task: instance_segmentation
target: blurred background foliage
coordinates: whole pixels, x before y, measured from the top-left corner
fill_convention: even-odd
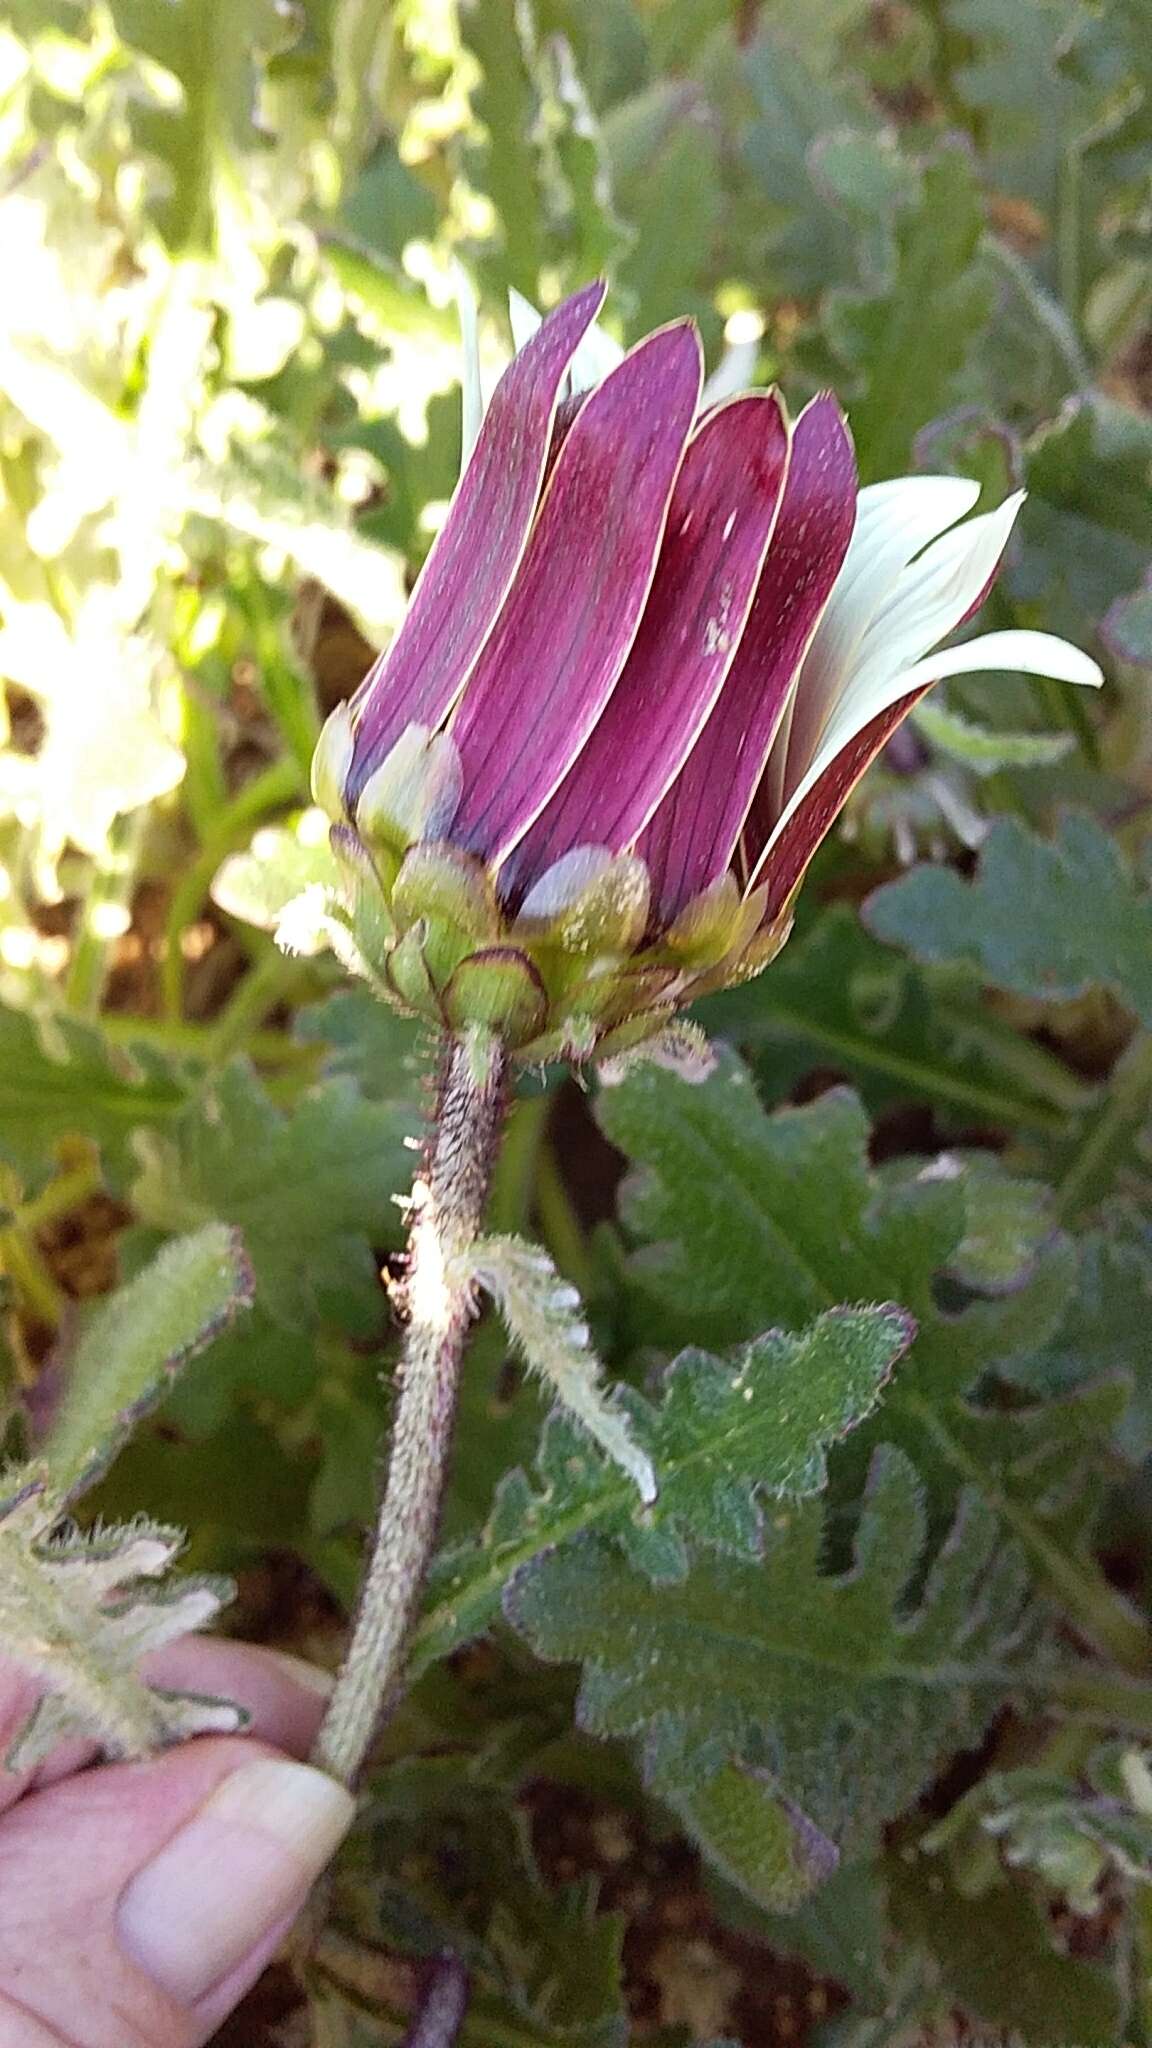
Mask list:
[[[826,1250],[835,1301],[893,1295],[922,1319],[921,1363],[833,1465],[824,1564],[843,1569],[872,1451],[886,1460],[857,1536],[905,1557],[876,1595],[893,1664],[849,1743],[842,1700],[791,1754],[779,1729],[736,1742],[707,1700],[685,1705],[678,1735],[633,1757],[581,1613],[620,1613],[618,1645],[669,1625],[587,1552],[548,1551],[561,1464],[531,1506],[525,1480],[543,1413],[487,1321],[478,1333],[445,1536],[455,1545],[426,1627],[427,1673],[395,1729],[311,2017],[328,2048],[397,2038],[417,1955],[451,1942],[473,1969],[472,2044],[740,2038],[751,2044],[963,2038],[967,2022],[1037,2042],[1152,2039],[1148,1738],[1152,1250],[1152,916],[1147,889],[1152,749],[1152,26],[1143,0],[114,0],[10,0],[0,33],[0,1351],[10,1448],[23,1449],[74,1363],[88,1300],[143,1272],[167,1240],[221,1218],[242,1231],[256,1306],[218,1338],[121,1454],[93,1505],[188,1522],[194,1561],[239,1574],[236,1627],[331,1659],[371,1497],[389,1319],[378,1263],[396,1250],[423,1093],[410,1030],[338,985],[330,962],[276,952],[267,914],[323,857],[306,778],[319,723],[393,629],[455,482],[459,442],[456,264],[475,282],[490,373],[506,359],[509,287],[545,305],[602,271],[613,283],[607,321],[625,342],[684,312],[743,382],[781,381],[793,406],[827,383],[848,403],[864,478],[938,467],[1031,493],[987,623],[1047,626],[1092,649],[1109,673],[1099,709],[1044,681],[963,679],[927,702],[870,777],[804,897],[798,936],[765,980],[713,1005],[708,1022],[743,1048],[751,1135],[711,1191],[705,1158],[660,1159],[679,1083],[629,1083],[596,1127],[572,1088],[524,1093],[494,1193],[501,1228],[536,1227],[589,1298],[605,1354],[638,1384],[683,1341],[722,1346],[818,1314],[829,1297],[777,1278],[782,1229]],[[889,1600],[926,1598],[913,1561],[960,1514],[959,1473],[991,1516],[980,1542],[1018,1543],[1058,1643],[1078,1643],[1083,1724],[1001,1686],[943,1727],[916,1693]],[[676,1274],[738,1184],[762,1222],[749,1267],[701,1288]],[[772,1774],[846,1851],[837,1875],[800,1910]],[[516,1565],[516,1628],[546,1656],[587,1657],[597,1708],[513,1637],[434,1662],[490,1622]],[[987,1616],[976,1594],[932,1683],[951,1687]],[[662,1185],[664,1209],[615,1203],[622,1154]],[[274,1987],[227,2038],[284,2040]],[[817,1571],[820,1522],[796,1518],[796,1584]],[[869,1202],[907,1218],[900,1254],[868,1235]],[[857,1123],[842,1130],[823,1090],[835,1079],[858,1090]],[[903,1764],[882,1756],[898,1691]],[[935,1193],[914,1171],[950,1145]],[[706,1585],[703,1612],[753,1595]],[[1014,1606],[994,1654],[1010,1663]]]

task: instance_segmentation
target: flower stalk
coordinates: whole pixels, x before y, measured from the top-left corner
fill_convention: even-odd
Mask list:
[[[350,1645],[314,1750],[313,1762],[348,1786],[356,1785],[382,1718],[396,1699],[407,1641],[435,1541],[451,1445],[461,1362],[476,1303],[468,1253],[478,1238],[504,1115],[506,1055],[494,1034],[476,1028],[446,1041],[426,1164],[413,1188],[408,1266],[403,1291],[406,1325],[386,1482]]]
[[[541,1247],[479,1229],[501,1125],[506,1068],[601,1062],[604,1078],[638,1052],[700,1079],[707,1052],[681,1014],[699,997],[760,974],[784,945],[804,872],[861,777],[929,688],[942,677],[1006,668],[1096,687],[1097,663],[1062,641],[1031,631],[987,633],[940,649],[980,606],[1006,549],[1024,493],[969,519],[981,491],[971,479],[919,475],[859,488],[849,425],[831,393],[819,393],[794,421],[777,391],[709,396],[695,327],[677,320],[623,353],[595,328],[605,286],[593,283],[540,319],[514,306],[521,344],[484,408],[477,363],[467,356],[465,468],[395,639],[323,727],[313,762],[312,794],[330,818],[334,876],[287,908],[279,933],[284,948],[325,943],[384,1000],[447,1034],[436,1127],[413,1198],[405,1344],[388,1479],[352,1642],[317,1749],[317,1763],[353,1784],[397,1683],[438,1520],[463,1347],[481,1288],[502,1313],[512,1341],[586,1433],[653,1504],[659,1489],[640,1418],[605,1385],[576,1287]]]

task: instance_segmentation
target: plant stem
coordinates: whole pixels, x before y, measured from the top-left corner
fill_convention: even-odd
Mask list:
[[[356,1784],[381,1719],[396,1695],[407,1641],[435,1539],[451,1440],[460,1363],[475,1304],[463,1257],[479,1232],[503,1119],[505,1057],[496,1040],[487,1031],[446,1043],[425,1168],[414,1184],[407,1274],[403,1289],[407,1323],[386,1484],[351,1641],[312,1759],[344,1784]]]
[[[493,1233],[521,1234],[527,1229],[534,1201],[538,1168],[551,1105],[551,1097],[542,1093],[515,1101],[506,1124],[499,1159],[494,1171],[488,1208],[488,1226]]]
[[[182,1013],[185,963],[180,948],[181,933],[198,917],[217,871],[227,855],[248,842],[254,829],[269,814],[301,800],[307,787],[294,760],[286,758],[277,761],[251,779],[216,817],[212,831],[174,889],[166,920],[166,952],[162,974],[162,994],[166,1018],[177,1021]]]
[[[20,1203],[12,1220],[27,1237],[31,1235],[78,1207],[100,1188],[102,1180],[98,1154],[95,1149],[85,1146],[85,1156],[50,1180],[36,1196]]]
[[[579,1219],[571,1200],[552,1146],[545,1137],[541,1150],[537,1175],[536,1204],[542,1237],[559,1272],[577,1287],[582,1297],[589,1298],[595,1291],[596,1273]]]
[[[1099,1115],[1087,1124],[1080,1143],[1057,1189],[1057,1214],[1069,1222],[1101,1196],[1114,1183],[1117,1157],[1145,1121],[1152,1098],[1152,1033],[1137,1033],[1116,1067]]]
[[[110,943],[129,927],[129,908],[145,831],[146,814],[142,811],[117,818],[110,831],[107,854],[93,863],[72,940],[71,956],[64,993],[70,1009],[81,1015],[95,1017],[99,1011],[110,966]]]

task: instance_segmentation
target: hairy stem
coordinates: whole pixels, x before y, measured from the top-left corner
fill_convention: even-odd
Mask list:
[[[504,1111],[504,1056],[493,1037],[485,1033],[447,1042],[425,1169],[414,1185],[407,1275],[404,1288],[407,1323],[386,1483],[350,1646],[314,1751],[313,1761],[345,1784],[356,1783],[382,1716],[397,1693],[407,1641],[435,1539],[452,1432],[460,1363],[475,1304],[470,1280],[452,1277],[480,1228]]]

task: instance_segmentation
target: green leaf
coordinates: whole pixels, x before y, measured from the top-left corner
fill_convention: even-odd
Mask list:
[[[1132,882],[1115,842],[1088,816],[1066,815],[1053,843],[1043,841],[1015,819],[998,819],[982,849],[975,878],[968,883],[950,869],[922,866],[874,894],[865,913],[872,932],[889,943],[902,945],[919,960],[959,962],[977,970],[991,985],[1027,996],[1055,1001],[1076,997],[1093,987],[1108,988],[1147,1025],[1152,1023],[1152,899]]]
[[[1018,1885],[999,1887],[991,1898],[969,1898],[943,1881],[933,1858],[912,1855],[889,1858],[891,1912],[907,1949],[921,1949],[939,2000],[958,2008],[979,2026],[1008,2032],[1032,2048],[1068,2048],[1069,2042],[1110,2044],[1122,2040],[1122,2010],[1116,1976],[1107,1967],[1059,1950],[1053,1945],[1051,1924],[1042,1903]]]
[[[1040,1183],[1009,1174],[994,1153],[974,1152],[944,1154],[935,1167],[941,1174],[964,1176],[968,1228],[948,1263],[948,1274],[970,1290],[991,1295],[1011,1292],[1027,1274],[1053,1233],[1054,1219],[1050,1192]]]
[[[948,1274],[964,1270],[964,1245],[978,1243],[982,1200],[1003,1204],[1005,1191],[965,1172],[961,1161],[891,1165],[878,1177],[868,1168],[868,1124],[854,1098],[836,1089],[804,1108],[763,1114],[745,1070],[725,1055],[712,1079],[692,1087],[654,1069],[638,1069],[599,1098],[598,1113],[609,1137],[644,1169],[624,1184],[621,1215],[637,1246],[623,1273],[636,1341],[665,1346],[731,1343],[768,1324],[799,1327],[839,1295],[872,1291],[902,1302],[918,1323],[917,1339],[880,1408],[837,1455],[838,1485],[853,1487],[867,1452],[877,1442],[896,1443],[913,1460],[938,1515],[951,1513],[963,1486],[978,1488],[1006,1532],[1024,1545],[1038,1574],[1095,1640],[1107,1639],[1142,1669],[1149,1649],[1143,1624],[1124,1602],[1118,1606],[1079,1548],[1084,1531],[1048,1520],[1058,1474],[1068,1486],[1087,1460],[1102,1458],[1124,1399],[1123,1387],[1084,1393],[1084,1407],[1063,1403],[1012,1414],[973,1402],[978,1383],[1045,1342],[1065,1314],[1076,1272],[1075,1248],[1058,1234],[1034,1252],[1026,1232],[1023,1264],[1009,1290],[958,1305]]]
[[[914,710],[913,720],[923,737],[941,751],[964,764],[979,776],[989,776],[1007,767],[1045,767],[1066,758],[1076,745],[1072,734],[1056,732],[1003,731],[977,723],[939,702],[925,701]]]
[[[778,1910],[793,1908],[834,1872],[838,1859],[832,1844],[785,1801],[770,1774],[727,1761],[684,1784],[666,1772],[654,1780],[692,1839],[705,1845],[710,1862],[719,1875],[754,1901]]]
[[[504,1599],[506,1615],[542,1657],[584,1663],[578,1714],[593,1734],[643,1736],[648,1746],[648,1773],[656,1789],[692,1799],[695,1824],[715,1827],[718,1866],[732,1881],[748,1882],[749,1860],[733,1852],[731,1780],[717,1780],[734,1763],[753,1771],[793,1833],[793,1858],[783,1875],[771,1876],[762,1828],[759,1866],[767,1905],[797,1898],[836,1856],[818,1836],[831,1836],[852,1856],[871,1846],[883,1824],[915,1798],[954,1749],[973,1743],[1013,1686],[1015,1660],[1027,1654],[1020,1624],[1026,1579],[1019,1555],[1001,1545],[993,1516],[969,1499],[914,1608],[905,1603],[924,1543],[922,1508],[914,1474],[898,1453],[885,1451],[875,1462],[850,1571],[837,1577],[821,1570],[823,1515],[818,1502],[776,1513],[762,1564],[703,1555],[678,1585],[654,1587],[601,1538],[589,1536],[542,1556],[518,1574]]]
[[[762,23],[743,54],[743,72],[754,103],[753,117],[740,131],[740,149],[757,184],[758,212],[770,245],[772,272],[786,291],[810,297],[826,286],[855,277],[860,217],[848,218],[833,184],[824,185],[812,172],[818,143],[847,129],[865,135],[878,126],[875,110],[861,81],[851,75],[832,78],[817,43],[822,31],[835,32],[835,17],[824,11],[818,25],[809,8],[790,33],[775,9],[772,23]]]
[[[168,0],[160,8],[145,0],[113,0],[112,15],[119,36],[169,72],[181,87],[178,105],[140,98],[133,108],[133,128],[142,147],[163,159],[170,191],[154,206],[166,239],[174,252],[206,250],[213,240],[215,182],[241,144],[256,144],[253,46],[275,19],[265,0]]]
[[[80,1023],[51,1012],[24,1012],[0,1005],[0,1149],[20,1165],[36,1167],[46,1145],[61,1137],[85,1135],[98,1141],[118,1181],[126,1167],[132,1131],[142,1124],[167,1121],[183,1107],[193,1084],[192,1077],[175,1062],[144,1044],[113,1045],[98,1026]]]
[[[701,1020],[711,1034],[738,1039],[750,1052],[756,1072],[773,1098],[786,1094],[813,1069],[839,1071],[860,1088],[873,1111],[927,1099],[949,1126],[987,1123],[1047,1131],[1062,1131],[1071,1112],[1091,1101],[1091,1093],[1063,1064],[1000,1024],[981,1007],[966,975],[931,979],[871,938],[849,906],[837,905],[820,917],[803,936],[793,939],[763,976],[700,1007]]]
[[[603,1384],[603,1369],[591,1346],[578,1290],[562,1279],[547,1252],[512,1235],[478,1238],[465,1254],[464,1271],[495,1301],[509,1335],[530,1370],[537,1372],[557,1397],[560,1404],[612,1463],[631,1478],[646,1504],[655,1500],[657,1487],[650,1459],[637,1445],[627,1418]]]
[[[644,94],[612,111],[604,130],[614,194],[621,213],[632,232],[632,243],[617,267],[617,295],[628,312],[628,334],[633,338],[688,312],[704,320],[706,331],[716,325],[701,278],[722,221],[722,197],[719,189],[720,139],[708,121],[696,87],[687,82],[663,79]]]
[[[989,314],[990,285],[977,258],[983,223],[983,208],[975,167],[967,147],[956,141],[944,141],[924,164],[918,202],[899,219],[893,274],[879,290],[833,294],[825,308],[825,331],[856,381],[857,395],[851,410],[854,437],[864,480],[891,476],[907,469],[916,433],[951,403],[972,341]]]
[[[1115,659],[1144,670],[1152,669],[1152,579],[1147,579],[1141,587],[1126,597],[1119,598],[1110,608],[1101,626],[1101,635]]]
[[[353,987],[302,1008],[293,1019],[294,1036],[305,1044],[327,1048],[322,1065],[326,1076],[348,1076],[368,1100],[418,1099],[421,1073],[432,1064],[433,1051],[429,1042],[426,1060],[421,1057],[420,1035],[423,1028],[360,987]]]
[[[474,148],[478,160],[473,179],[492,201],[503,234],[498,274],[503,287],[513,286],[533,301],[537,298],[544,247],[543,204],[539,182],[539,157],[535,139],[536,99],[532,70],[535,53],[530,12],[514,0],[465,0],[460,9],[460,39],[478,62],[483,79],[471,97],[474,113],[487,132],[484,144]]]
[[[1137,1465],[1152,1452],[1152,1376],[1147,1339],[1152,1322],[1152,1224],[1134,1208],[1114,1203],[1106,1213],[1106,1227],[1089,1231],[1081,1238],[1076,1290],[1059,1325],[1044,1342],[1012,1359],[1009,1371],[1012,1382],[1042,1397],[1066,1394],[1101,1380],[1125,1378],[1131,1385],[1131,1400],[1116,1429],[1119,1448]]]
[[[886,1898],[881,1875],[872,1861],[861,1861],[841,1863],[813,1895],[784,1913],[755,1908],[728,1887],[720,1891],[720,1905],[726,1923],[768,1942],[773,1954],[798,1959],[817,1977],[839,1983],[866,2013],[883,2009],[887,1994],[889,1932],[885,1916]]]
[[[146,1422],[125,1447],[88,1504],[104,1519],[123,1518],[140,1510],[165,1515],[191,1529],[190,1549],[196,1564],[232,1570],[266,1559],[271,1551],[307,1553],[310,1534],[307,1524],[307,1488],[316,1468],[309,1444],[288,1450],[271,1425],[258,1420],[232,1397],[223,1426],[212,1435],[192,1445],[169,1424],[166,1412],[155,1425]],[[268,1406],[283,1432],[288,1418],[285,1397],[277,1391]]]
[[[59,1496],[69,1500],[99,1477],[139,1419],[155,1405],[180,1368],[230,1325],[251,1300],[251,1278],[240,1234],[223,1223],[209,1223],[196,1233],[171,1241],[137,1277],[101,1302],[88,1320],[68,1365],[65,1396],[41,1452]]]
[[[607,152],[600,126],[590,104],[569,38],[556,34],[543,41],[535,66],[540,105],[537,125],[549,204],[548,243],[568,289],[598,275],[613,274],[632,236],[617,215]]]
[[[1092,1917],[1098,1909],[1101,1882],[1112,1873],[1146,1883],[1152,1880],[1152,1784],[1147,1753],[1120,1740],[1100,1748],[1083,1769],[1069,1774],[1043,1765],[991,1772],[979,1781],[925,1839],[924,1846],[934,1850],[946,1849],[977,1829],[997,1843],[1009,1868],[1029,1870],[1075,1914]]]
[[[142,1131],[136,1143],[143,1167],[133,1194],[140,1219],[164,1230],[187,1229],[213,1216],[239,1228],[252,1265],[258,1306],[287,1328],[315,1316],[318,1294],[334,1300],[351,1291],[352,1314],[363,1314],[366,1301],[384,1305],[373,1280],[368,1244],[383,1249],[400,1242],[400,1214],[394,1198],[408,1189],[412,1162],[404,1140],[420,1126],[414,1107],[400,1099],[369,1103],[343,1078],[308,1090],[287,1114],[277,1109],[247,1066],[237,1062],[206,1084],[201,1095],[163,1134]]]
[[[191,465],[181,485],[185,509],[259,543],[282,551],[297,568],[340,599],[371,638],[383,638],[397,628],[405,606],[403,563],[398,554],[373,542],[355,529],[350,515],[331,490],[301,473],[301,454],[293,436],[269,431],[259,443],[234,443],[222,460]]]
[[[508,1578],[537,1555],[592,1528],[617,1535],[639,1567],[661,1580],[681,1577],[686,1569],[685,1537],[746,1558],[759,1557],[765,1542],[764,1501],[806,1498],[824,1485],[826,1450],[869,1412],[910,1338],[909,1321],[899,1309],[888,1308],[832,1310],[797,1338],[775,1332],[756,1340],[728,1362],[697,1352],[684,1353],[670,1368],[658,1409],[633,1396],[628,1405],[635,1434],[652,1458],[661,1488],[655,1503],[641,1512],[629,1477],[602,1464],[573,1425],[554,1416],[544,1430],[538,1461],[541,1489],[534,1493],[524,1473],[515,1470],[500,1485],[488,1524],[477,1539],[443,1554],[433,1573],[431,1605],[414,1639],[417,1669],[489,1626]]]
[[[1111,603],[1130,594],[1147,574],[1152,553],[1152,498],[1147,485],[1152,457],[1152,423],[1144,414],[1097,391],[1090,391],[1070,400],[1056,418],[1035,433],[1026,451],[1025,479],[1030,496],[1022,521],[1022,547],[1007,572],[1007,586],[1029,622],[1080,640],[1096,632]]]
[[[722,1053],[715,1076],[692,1087],[652,1068],[637,1069],[597,1099],[597,1117],[609,1138],[639,1167],[621,1190],[621,1217],[637,1248],[627,1268],[628,1283],[644,1303],[649,1342],[737,1342],[767,1324],[798,1328],[844,1294],[882,1293],[903,1303],[919,1322],[918,1355],[940,1319],[932,1297],[931,1277],[948,1264],[969,1228],[965,1177],[925,1171],[908,1184],[880,1186],[868,1167],[868,1122],[857,1099],[837,1088],[805,1107],[764,1115],[748,1073],[732,1055]],[[964,1349],[964,1315],[947,1318],[949,1346]]]
[[[1073,0],[1025,0],[1021,6],[1006,7],[1003,0],[947,0],[947,21],[965,60],[956,69],[956,88],[973,115],[993,189],[1029,200],[1052,225],[1061,200],[1061,181],[1073,139],[1091,116],[1088,95],[1059,67],[1060,50],[1078,12]]]
[[[68,1738],[94,1739],[112,1756],[139,1757],[180,1737],[208,1731],[234,1732],[245,1720],[241,1710],[224,1702],[165,1693],[146,1685],[137,1674],[136,1665],[150,1651],[206,1625],[230,1596],[228,1583],[196,1578],[170,1583],[165,1575],[184,1543],[180,1531],[141,1521],[122,1528],[100,1526],[88,1534],[56,1530],[64,1505],[37,1468],[5,1474],[5,1498],[0,1505],[0,1628],[6,1657],[39,1680],[46,1690],[8,1753],[9,1769],[32,1768]]]
[[[469,1730],[456,1719],[454,1737],[438,1754],[398,1757],[374,1774],[369,1791],[368,1824],[390,1842],[388,1866],[359,1917],[377,1943],[431,1957],[448,1951],[463,1963],[473,1980],[468,2022],[479,2040],[537,2042],[544,2048],[625,2048],[621,1965],[624,1915],[600,1910],[594,1879],[550,1886],[541,1878],[517,1802],[537,1749],[527,1729]],[[427,1855],[430,1829],[450,1830],[451,1859]]]

